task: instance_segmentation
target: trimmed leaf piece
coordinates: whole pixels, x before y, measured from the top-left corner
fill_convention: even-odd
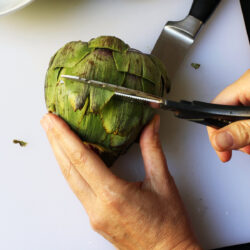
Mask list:
[[[69,67],[69,68],[73,67],[79,62],[88,54],[92,51],[88,48],[88,44],[80,41],[76,41],[78,42],[70,42],[66,44],[63,48],[61,48],[55,56],[53,62],[51,66],[52,68],[63,67]]]
[[[125,136],[124,137],[122,136],[112,134],[111,137],[111,147],[115,148],[120,147],[122,147],[127,144],[127,140],[129,139]]]
[[[159,91],[156,90],[155,86],[152,82],[142,78],[141,80],[142,82],[142,90],[143,92],[155,95],[160,95]]]
[[[23,147],[27,146],[28,143],[20,140],[14,139],[13,142],[14,144],[18,144],[22,147]]]
[[[122,136],[129,135],[130,133],[138,131],[140,124],[142,116],[144,105],[139,103],[135,101],[124,101],[124,99],[119,97],[114,97],[104,108],[101,112],[102,122],[103,120],[103,125],[107,133],[118,134]],[[140,78],[136,77],[132,75],[127,75],[126,80],[124,84],[125,87],[138,90],[142,90],[141,81],[140,83]]]
[[[126,44],[121,40],[115,37],[109,36],[102,36],[95,39],[92,39],[89,43],[89,48],[102,48],[109,49],[113,51],[124,52],[128,50],[129,46]]]
[[[56,112],[55,104],[56,92],[57,91],[56,88],[58,81],[58,77],[61,70],[61,68],[57,68],[57,69],[50,68],[47,72],[45,86],[45,96],[46,104],[48,111],[52,112]]]
[[[199,69],[201,65],[197,63],[191,63],[191,65],[195,70]]]
[[[102,88],[97,88],[91,87],[90,94],[90,112],[92,112],[96,113],[104,107],[110,100],[113,97],[114,93],[114,92],[106,90],[100,89]]]
[[[79,132],[81,136],[84,140],[92,143],[97,144],[103,147],[109,147],[110,139],[110,135],[107,134],[104,129],[99,115],[91,113],[85,115],[81,124],[80,129],[79,127]]]
[[[129,68],[128,73],[141,77],[142,75],[142,63],[143,59],[140,53],[134,52],[128,52],[127,54],[129,58]]]
[[[144,56],[142,59],[143,74],[143,78],[148,80],[155,84],[160,84],[161,82],[161,73],[158,67],[156,67],[154,63],[149,56]]]
[[[127,73],[129,71],[130,59],[127,53],[123,53],[115,52],[114,50],[113,54],[114,60],[118,71],[119,71]]]
[[[81,125],[82,127],[83,118],[84,118],[86,113],[89,106],[89,99],[87,98],[83,107],[81,110],[78,110],[74,111],[72,106],[71,105],[70,100],[69,100],[65,102],[65,107],[64,112],[63,114],[59,114],[71,127],[72,129],[80,135]]]
[[[167,72],[165,67],[161,61],[160,59],[153,55],[149,55],[152,60],[156,66],[160,71],[161,73],[161,77],[163,80],[163,90],[168,92],[170,91],[171,83],[167,75]]]

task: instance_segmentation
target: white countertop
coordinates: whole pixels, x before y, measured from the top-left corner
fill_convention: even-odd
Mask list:
[[[0,211],[0,249],[11,250],[76,250],[80,249],[95,250],[114,249],[109,243],[91,229],[86,213],[67,185],[61,174],[40,124],[39,120],[46,111],[43,92],[45,73],[50,58],[55,51],[67,42],[73,40],[86,40],[104,34],[118,36],[132,46],[145,52],[150,52],[162,28],[166,21],[181,19],[188,13],[192,0],[133,0],[129,1],[119,0],[37,0],[33,4],[18,12],[0,18],[1,119],[0,142],[0,196],[1,200]],[[209,144],[205,127],[175,119],[171,113],[162,112],[161,137],[171,172],[175,179],[188,211],[197,237],[205,249],[250,241],[250,165],[249,156],[235,152],[231,163],[221,164]],[[209,101],[226,86],[234,81],[250,67],[250,50],[238,0],[228,0],[223,2],[201,32],[197,41],[180,69],[169,97],[176,100],[183,99]],[[131,180],[143,178],[143,167],[138,145],[134,145],[127,154],[118,160],[113,169],[119,175]],[[11,142],[17,138],[29,142],[27,148],[21,148]],[[201,63],[201,68],[196,71],[190,66],[191,61]]]

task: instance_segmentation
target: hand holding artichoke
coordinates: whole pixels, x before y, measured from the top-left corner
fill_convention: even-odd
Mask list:
[[[82,140],[86,144],[98,153],[107,165],[111,166],[120,154],[124,153],[133,142],[137,139],[143,128],[151,119],[155,111],[148,105],[141,103],[129,101],[115,96],[113,92],[93,87],[74,81],[63,79],[64,84],[60,81],[63,74],[73,75],[118,85],[142,91],[156,95],[162,96],[165,90],[170,87],[166,72],[162,63],[154,56],[142,53],[131,48],[118,38],[107,36],[103,36],[91,40],[89,43],[80,41],[68,43],[55,54],[51,60],[46,76],[45,91],[46,104],[49,112],[55,113],[66,121]]]

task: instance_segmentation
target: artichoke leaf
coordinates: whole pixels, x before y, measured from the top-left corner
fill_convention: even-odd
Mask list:
[[[129,58],[130,63],[129,64],[129,68],[128,73],[134,75],[141,77],[142,75],[142,58],[141,53],[129,51],[127,54]]]
[[[46,104],[48,111],[53,112],[57,111],[56,110],[55,105],[56,93],[56,89],[58,82],[58,77],[61,70],[61,68],[54,69],[50,68],[47,72],[45,86],[45,94]]]
[[[69,100],[72,106],[74,111],[78,110],[79,109],[80,111],[85,104],[86,100],[89,95],[90,91],[90,87],[88,85],[73,81],[67,80],[66,82],[65,80],[66,91],[69,97]]]
[[[72,69],[67,69],[66,72],[73,75],[81,76],[87,79],[96,80],[104,82],[107,82],[118,85],[122,85],[125,78],[125,74],[117,71],[113,58],[112,53],[99,49],[97,49],[78,64]],[[90,87],[90,112],[97,112],[104,107],[105,104],[110,100],[114,93],[106,90]],[[79,83],[84,84],[85,83]]]
[[[160,70],[161,74],[161,78],[163,79],[164,87],[167,91],[168,93],[170,90],[171,83],[167,75],[167,73],[166,69],[162,63],[157,57],[153,55],[149,55],[149,56],[155,64],[158,69]]]
[[[81,123],[80,129],[79,130],[79,134],[83,141],[92,142],[90,143],[98,144],[103,147],[107,147],[108,149],[110,142],[110,135],[106,133],[102,125],[102,123],[99,115],[93,113],[89,113],[85,115]]]
[[[56,105],[56,113],[59,114],[65,114],[65,111],[67,107],[68,106],[64,104],[67,103],[68,99],[67,92],[66,93],[66,88],[65,84],[58,84],[56,88],[57,89],[56,96],[55,107]]]
[[[160,94],[156,91],[155,86],[152,82],[142,78],[141,80],[142,82],[142,90],[143,92],[155,95],[156,95]]]
[[[150,57],[144,57],[146,56],[142,57],[142,64],[143,78],[148,80],[155,84],[161,84],[161,74],[160,70],[156,67],[154,63],[151,59]]]
[[[74,111],[69,99],[68,98],[68,102],[65,103],[65,110],[64,114],[59,115],[69,124],[71,128],[79,134],[80,134],[80,130],[83,120],[84,117],[87,112],[87,110],[89,106],[89,100],[90,99],[86,98],[84,105],[82,108],[75,111]]]
[[[85,95],[80,95],[79,92],[71,92],[68,96],[69,103],[70,103],[74,111],[81,110],[85,105],[86,101],[86,97],[83,96]]]
[[[89,95],[89,86],[86,84],[80,82],[74,81],[65,78],[61,78],[59,75],[59,83],[62,84],[61,81],[61,79],[65,86],[65,91],[68,96],[69,96],[69,100],[72,106],[74,111],[82,109],[83,105],[84,106],[86,99]],[[65,68],[61,71],[60,75],[64,74],[67,75],[71,75],[75,73],[71,68]]]
[[[138,127],[139,127],[142,113],[142,106],[135,103],[131,103],[122,101],[120,100],[121,99],[116,97],[111,99],[111,101],[107,104],[105,106],[101,112],[101,115],[104,128],[107,133],[116,134],[123,136],[130,135],[128,134],[132,132],[131,131],[135,132]]]
[[[90,112],[92,112],[96,113],[104,107],[110,100],[114,95],[114,92],[108,90],[104,90],[100,88],[95,87],[91,87],[90,90]]]
[[[130,74],[127,74],[125,79],[124,86],[124,87],[137,90],[142,91],[143,87],[142,86],[141,78]]]
[[[109,36],[100,36],[100,37],[93,39],[89,42],[89,48],[100,48],[109,49],[113,51],[117,51],[122,53],[123,52],[127,51],[129,48],[129,46],[121,40],[115,37]]]
[[[128,138],[125,136],[116,135],[112,134],[111,137],[111,147],[115,148],[119,148],[124,146],[124,145],[128,144]]]
[[[66,73],[69,74],[80,76],[87,79],[96,80],[104,82],[106,82],[118,85],[122,85],[124,81],[125,77],[125,74],[117,71],[112,54],[108,51],[102,50],[103,49],[98,49],[94,51],[94,52],[87,56],[73,68],[71,69],[66,69]]]
[[[121,53],[114,51],[113,52],[113,56],[115,63],[116,67],[118,71],[127,73],[129,70],[130,59],[127,53]]]
[[[117,134],[123,136],[130,134],[132,130],[136,131],[139,127],[142,116],[143,110],[143,106],[140,102],[132,101],[131,102],[126,99],[119,97],[115,97],[102,109],[101,114],[103,125],[107,133]],[[124,86],[132,89],[141,90],[142,88],[140,78],[128,74],[125,81]]]
[[[86,43],[79,41],[75,41],[77,42],[71,42],[67,43],[64,47],[59,50],[52,60],[51,65],[52,68],[62,67],[66,67],[71,68],[75,66],[78,63],[86,56],[90,53],[91,53],[92,49],[88,48],[88,43]]]

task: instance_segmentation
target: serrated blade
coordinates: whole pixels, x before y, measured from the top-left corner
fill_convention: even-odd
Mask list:
[[[120,86],[112,84],[94,80],[91,80],[77,76],[69,75],[62,75],[59,77],[64,78],[70,80],[79,82],[90,85],[90,86],[104,89],[109,91],[114,92],[115,95],[135,100],[140,101],[151,103],[161,104],[165,101],[160,97],[136,90],[127,88]],[[61,79],[61,83],[65,83],[62,81]]]
[[[153,49],[151,54],[159,58],[165,64],[169,78],[172,80],[181,63],[184,59],[189,49],[194,42],[195,38],[199,31],[203,23],[198,19],[190,15],[183,20],[175,22],[169,21],[165,26]]]

